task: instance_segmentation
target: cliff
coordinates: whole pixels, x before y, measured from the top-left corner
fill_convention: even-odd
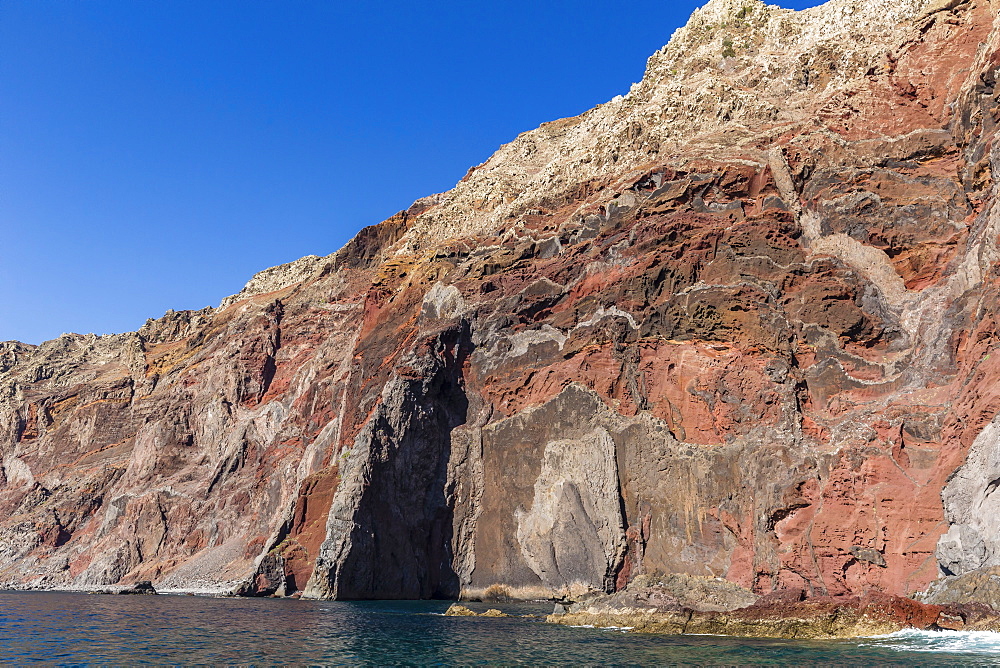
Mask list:
[[[171,313],[133,333],[105,337],[67,335],[39,346],[0,343],[0,584],[10,587],[96,587],[151,579],[157,588],[349,598],[475,597],[495,583],[523,596],[568,596],[621,589],[640,575],[673,573],[724,578],[760,593],[795,587],[816,595],[920,591],[941,575],[958,576],[1000,565],[1000,534],[995,527],[1000,363],[997,314],[1000,207],[995,182],[1000,54],[996,4],[988,0],[837,0],[797,13],[752,0],[711,0],[650,59],[645,76],[630,92],[576,118],[559,120],[517,137],[456,186],[358,234],[342,251],[264,271],[217,309]]]

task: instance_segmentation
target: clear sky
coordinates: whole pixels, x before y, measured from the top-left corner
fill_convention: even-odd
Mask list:
[[[0,339],[37,343],[65,332],[108,333],[134,330],[169,309],[202,308],[238,291],[254,272],[308,254],[331,254],[363,226],[379,222],[423,196],[451,188],[471,166],[485,161],[500,145],[548,120],[575,115],[626,91],[642,74],[646,60],[702,2],[683,0],[547,0],[376,2],[273,0],[0,0]],[[821,2],[778,0],[782,6],[801,9]]]

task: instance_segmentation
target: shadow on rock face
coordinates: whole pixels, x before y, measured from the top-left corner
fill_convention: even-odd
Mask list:
[[[463,362],[472,349],[467,325],[463,324],[430,335],[407,362],[406,373],[392,382],[377,415],[359,437],[369,448],[367,482],[354,516],[349,551],[336,571],[336,597],[342,599],[405,599],[456,598],[460,590],[459,579],[452,567],[453,510],[446,496],[452,430],[466,422],[468,403],[461,375]]]

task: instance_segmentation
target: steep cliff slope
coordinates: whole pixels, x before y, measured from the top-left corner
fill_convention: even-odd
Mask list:
[[[151,578],[159,587],[356,598],[475,595],[496,582],[526,597],[619,589],[640,574],[677,573],[721,576],[761,592],[796,586],[815,593],[916,592],[938,577],[1000,564],[1000,537],[991,524],[1000,402],[997,314],[1000,212],[994,180],[1000,58],[996,5],[988,0],[837,0],[797,13],[750,0],[711,0],[650,59],[645,77],[626,96],[519,136],[455,186],[360,234],[340,252],[264,271],[217,309],[169,314],[129,335],[68,336],[37,346],[0,343],[0,582],[8,586],[90,587]]]

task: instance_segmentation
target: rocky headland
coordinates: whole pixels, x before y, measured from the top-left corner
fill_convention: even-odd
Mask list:
[[[924,628],[957,615],[968,629],[986,619],[948,606],[996,602],[1000,457],[998,321],[1000,207],[993,175],[998,120],[999,6],[990,0],[835,0],[799,13],[751,0],[711,0],[652,57],[642,80],[607,104],[520,135],[446,193],[429,197],[359,234],[340,251],[265,270],[217,308],[168,313],[130,334],[65,336],[42,344],[0,343],[0,586],[91,590],[150,580],[156,589],[323,598],[480,598],[493,585],[515,597],[578,600],[595,592],[618,595],[643,578],[692,577],[729,583],[757,601],[697,613],[683,628],[756,629],[779,607],[806,618],[814,608],[863,617],[892,598],[892,619]]]

